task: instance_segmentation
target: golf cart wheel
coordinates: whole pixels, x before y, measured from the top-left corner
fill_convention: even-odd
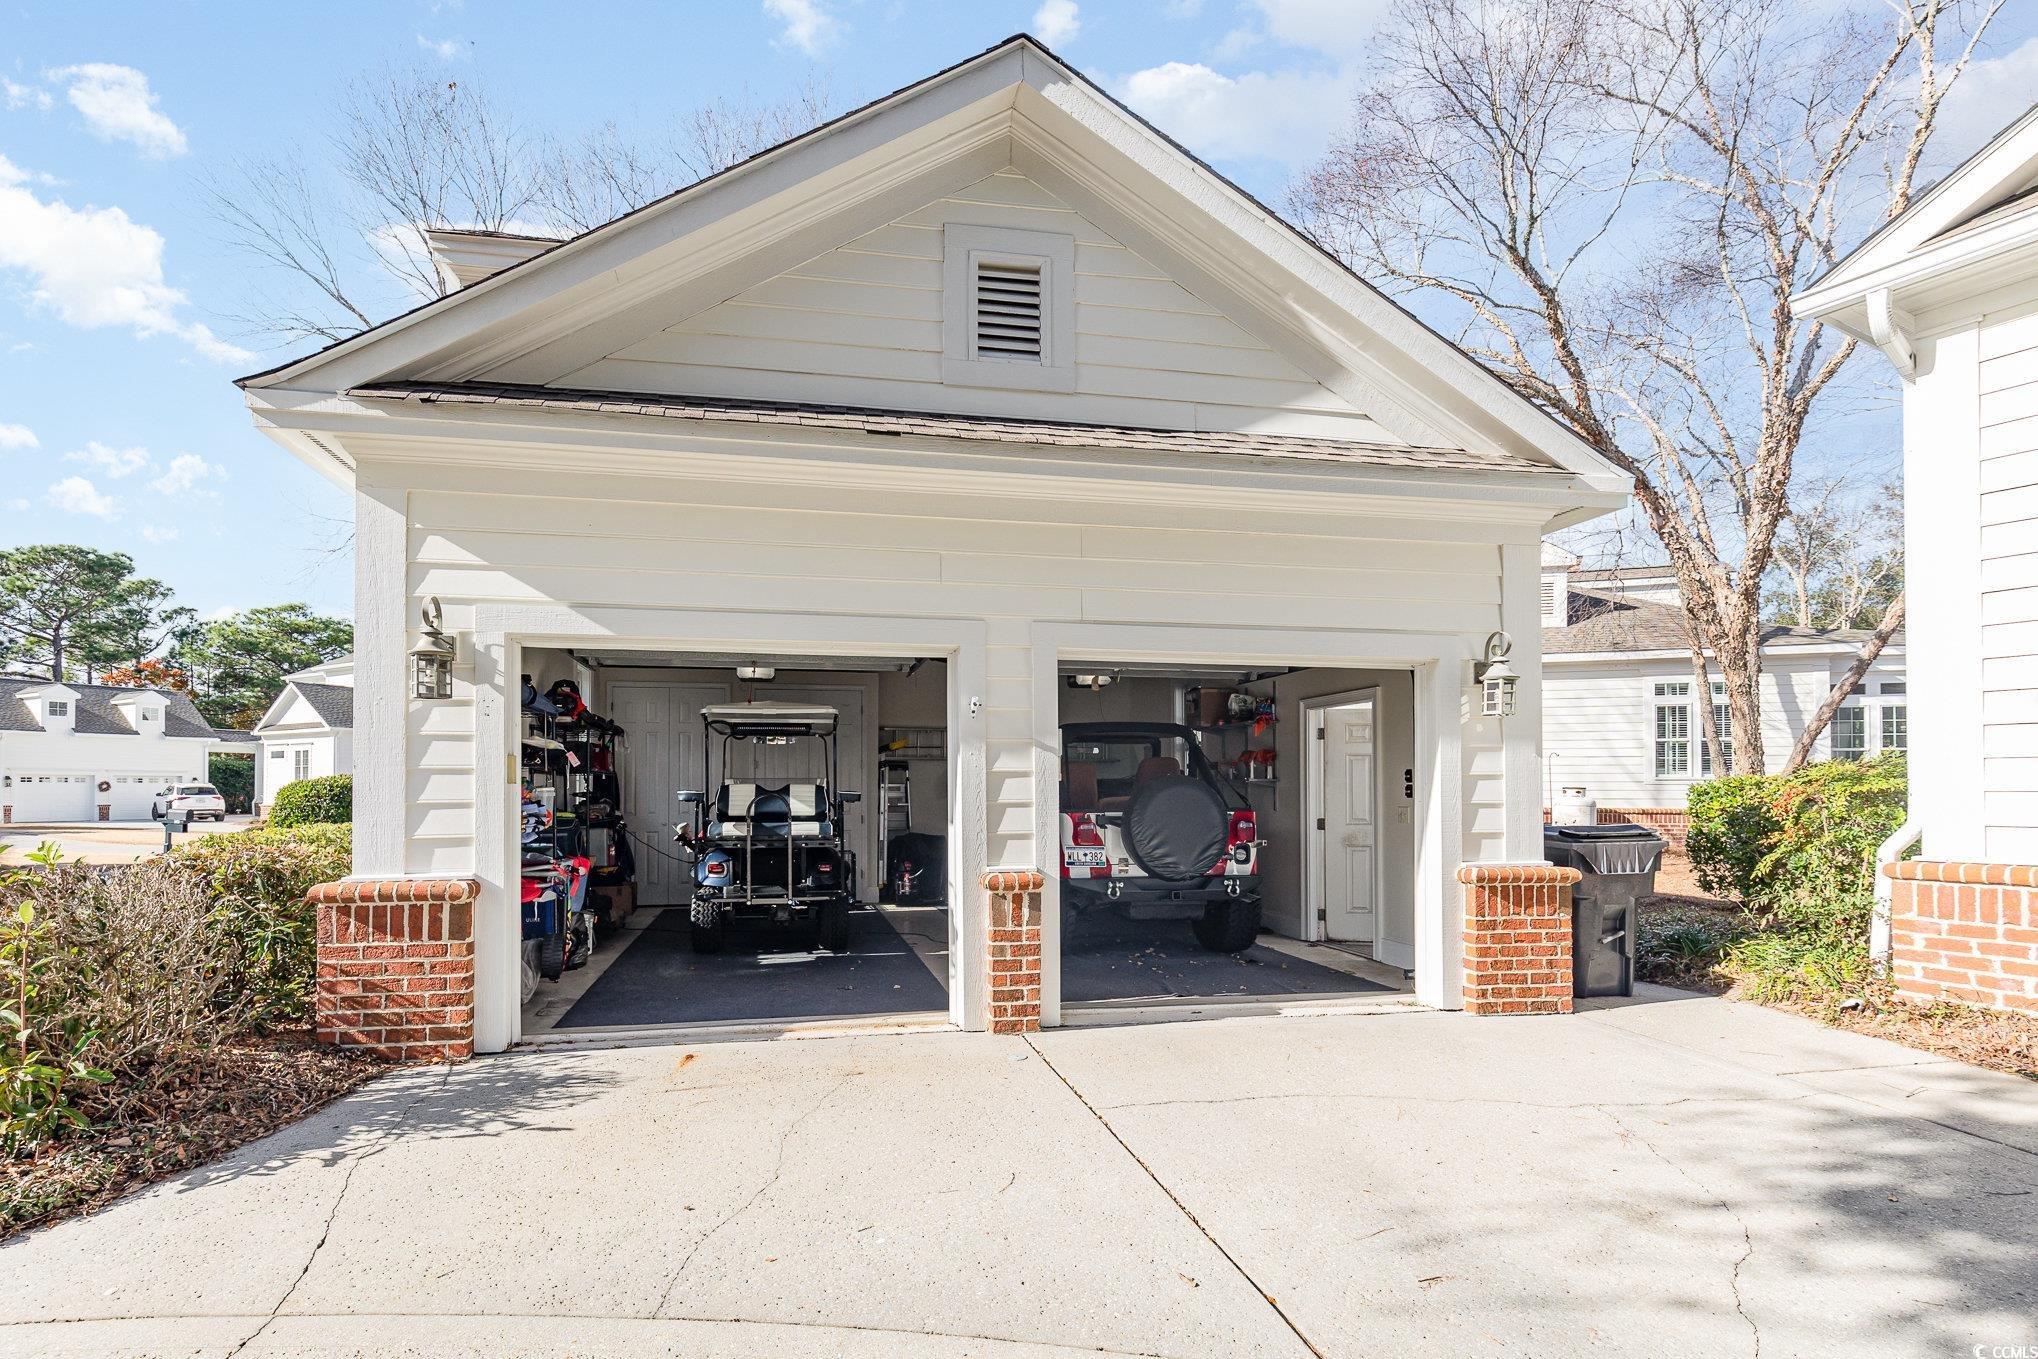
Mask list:
[[[711,903],[696,902],[692,905],[689,932],[689,942],[692,951],[697,954],[714,954],[721,951],[724,937],[724,927],[721,912]]]
[[[850,931],[849,904],[845,900],[826,903],[819,911],[818,945],[821,949],[834,953],[848,953],[850,946]]]
[[[1208,904],[1193,926],[1195,937],[1204,948],[1215,952],[1238,954],[1254,944],[1260,925],[1260,907],[1257,898],[1227,897]]]
[[[565,957],[565,936],[563,931],[545,937],[540,943],[538,965],[538,970],[541,977],[549,981],[557,981],[564,971]]]
[[[586,965],[590,958],[594,947],[594,930],[592,917],[584,912],[574,913],[569,930],[570,946],[566,965],[569,970],[577,969]]]

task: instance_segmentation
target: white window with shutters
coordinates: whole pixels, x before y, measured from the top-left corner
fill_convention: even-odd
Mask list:
[[[1074,390],[1074,238],[1041,232],[951,223],[944,227],[943,381],[954,385],[1066,392]]]

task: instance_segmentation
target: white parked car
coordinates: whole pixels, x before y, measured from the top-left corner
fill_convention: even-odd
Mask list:
[[[166,788],[155,795],[150,813],[155,820],[162,820],[172,810],[185,813],[190,820],[207,819],[223,822],[227,814],[225,801],[216,788],[208,784],[182,784]]]

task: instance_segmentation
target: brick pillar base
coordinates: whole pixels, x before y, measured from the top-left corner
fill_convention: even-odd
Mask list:
[[[110,822],[111,808],[109,804],[97,804],[97,820],[102,823]]]
[[[2038,1014],[2038,866],[1909,860],[1884,866],[1892,881],[1890,977],[1898,994],[1922,1002],[1948,1000],[1998,1009]]]
[[[995,870],[984,873],[983,884],[988,900],[989,1031],[1006,1034],[1037,1032],[1040,1026],[1041,904],[1044,876],[1036,870]]]
[[[0,824],[11,824],[13,819],[13,809],[11,805],[0,805]]]
[[[1573,1012],[1573,982],[1571,887],[1581,879],[1578,870],[1546,864],[1467,864],[1458,869],[1457,878],[1465,887],[1463,938],[1464,952],[1463,1007],[1467,1013],[1485,1015],[1565,1014]]]
[[[472,905],[480,886],[474,879],[380,879],[331,882],[312,887],[307,900],[318,908],[315,1025],[319,1041],[365,1048],[397,1061],[458,1062],[472,1055],[475,989]]]

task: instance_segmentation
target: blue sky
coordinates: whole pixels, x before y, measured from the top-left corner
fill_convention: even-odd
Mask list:
[[[247,262],[221,242],[199,186],[242,160],[321,143],[349,81],[391,67],[430,63],[454,79],[479,79],[529,127],[570,132],[604,121],[647,123],[714,99],[771,100],[818,78],[844,107],[911,82],[1020,30],[1030,30],[1267,202],[1325,146],[1358,82],[1382,0],[694,0],[690,3],[465,3],[392,0],[339,6],[260,3],[0,4],[0,370],[0,546],[67,540],[127,552],[203,614],[300,598],[325,612],[351,612],[345,497],[252,430],[231,380],[307,346],[277,347],[237,325],[258,289]],[[1935,162],[1955,161],[2030,101],[2038,78],[2038,5],[2014,4],[1935,146]],[[1895,445],[1894,408],[1866,436]]]

